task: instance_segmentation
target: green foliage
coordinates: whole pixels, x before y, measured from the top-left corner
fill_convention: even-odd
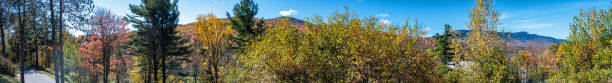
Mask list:
[[[436,82],[438,77],[435,73],[435,65],[431,56],[425,50],[418,47],[425,47],[421,35],[426,33],[422,31],[423,27],[420,24],[407,22],[404,26],[397,26],[380,23],[378,18],[360,18],[354,13],[346,12],[332,14],[325,23],[322,18],[317,16],[310,18],[309,22],[305,22],[305,29],[299,30],[285,19],[268,29],[260,42],[253,42],[246,51],[247,55],[239,58],[240,63],[244,64],[240,69],[245,77],[241,79],[264,81],[295,82],[406,82]]]
[[[458,65],[454,69],[451,74],[458,75],[459,78],[450,79],[451,81],[470,82],[519,82],[518,73],[512,65],[510,58],[503,53],[503,49],[506,47],[504,42],[499,41],[504,41],[497,33],[498,28],[500,24],[498,18],[500,15],[493,7],[494,3],[490,0],[475,0],[476,5],[472,9],[469,15],[470,20],[467,24],[467,28],[472,31],[467,34],[469,36],[462,39],[453,39],[452,46],[457,49],[454,51],[455,55],[453,62]]]
[[[18,83],[19,81],[20,80],[12,77],[13,76],[4,75],[0,75],[0,82],[3,83]]]
[[[63,35],[66,36],[70,36],[68,37],[63,37],[67,39],[65,39],[64,50],[63,48],[65,57],[63,57],[66,63],[65,65],[66,67],[67,77],[67,82],[71,83],[80,82],[88,82],[84,80],[86,79],[81,79],[87,76],[86,75],[79,67],[82,61],[80,56],[78,56],[78,49],[79,43],[76,43],[76,41],[74,37],[72,37],[72,34],[66,33],[68,35]]]
[[[274,77],[269,77],[255,78],[253,79],[258,79],[271,80],[278,79],[279,81],[294,82],[302,82],[307,81],[308,75],[305,70],[305,66],[299,64],[305,63],[302,57],[306,57],[302,55],[298,55],[298,40],[299,36],[298,36],[296,27],[289,25],[285,18],[281,21],[276,26],[272,28],[267,31],[268,33],[264,35],[262,41],[248,47],[247,51],[248,58],[253,58],[253,60],[240,59],[245,63],[247,63],[247,66],[254,68],[254,75],[261,76],[271,75]],[[261,65],[263,66],[256,66]]]
[[[234,5],[233,12],[233,16],[230,16],[230,13],[226,13],[226,15],[231,22],[232,28],[233,30],[237,32],[235,37],[230,38],[232,41],[238,44],[237,49],[235,46],[233,49],[239,52],[242,52],[247,43],[254,40],[257,40],[257,37],[261,35],[265,29],[263,18],[262,18],[258,20],[253,17],[258,13],[258,6],[251,0],[241,0],[238,4]]]
[[[17,67],[9,60],[3,57],[0,57],[0,74],[10,76],[14,76],[17,70]]]
[[[454,53],[452,53],[453,48],[450,47],[452,38],[453,36],[452,30],[450,26],[451,25],[446,24],[445,27],[445,32],[441,35],[436,33],[434,39],[436,39],[436,46],[433,50],[431,54],[434,54],[434,58],[442,64],[440,64],[437,66],[437,70],[438,74],[443,76],[447,74],[451,69],[447,66],[452,60]],[[455,64],[451,64],[449,65],[453,65]],[[444,79],[448,79],[450,78],[446,78]]]
[[[445,27],[445,31],[442,35],[436,34],[435,36],[436,42],[436,46],[434,49],[435,53],[440,61],[441,61],[443,65],[445,65],[449,63],[452,59],[452,55],[454,55],[454,53],[452,53],[453,48],[450,47],[450,43],[453,36],[452,30],[450,26],[451,25],[446,24]]]
[[[180,57],[190,52],[189,47],[183,44],[188,41],[182,39],[181,35],[177,35],[178,31],[175,29],[177,25],[179,13],[177,4],[178,0],[142,0],[142,5],[130,5],[130,9],[134,15],[129,15],[124,19],[133,24],[134,28],[138,29],[136,32],[136,36],[132,39],[132,43],[134,44],[136,55],[142,55],[144,59],[144,67],[149,76],[147,76],[147,80],[144,82],[155,82],[162,81],[167,82],[166,79],[168,76],[168,70],[179,66],[171,66],[166,64],[174,64],[183,60]]]
[[[606,10],[590,9],[586,11],[583,10],[579,15],[574,17],[573,21],[571,22],[570,27],[571,32],[567,42],[561,43],[562,44],[558,47],[557,54],[559,68],[552,72],[556,75],[554,75],[549,78],[552,79],[556,82],[609,82],[612,76],[612,69],[609,68],[612,66],[612,53],[610,50],[612,49],[612,45],[609,45],[612,41],[610,38],[612,33],[612,25],[610,24],[612,20],[612,9]]]

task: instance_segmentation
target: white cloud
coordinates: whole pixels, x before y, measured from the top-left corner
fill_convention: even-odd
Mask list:
[[[541,24],[535,23],[531,23],[529,24],[520,24],[516,26],[519,28],[540,28],[553,26],[555,24]]]
[[[429,34],[427,35],[423,36],[425,37],[433,37],[433,35]]]
[[[552,26],[555,24],[541,23],[540,22],[537,18],[530,18],[528,19],[523,19],[511,22],[509,25],[512,27],[521,28],[528,28],[526,29],[533,28],[543,28]]]
[[[280,14],[283,16],[294,15],[298,13],[298,11],[296,10],[291,9],[284,11],[280,11]]]
[[[516,23],[530,23],[535,21],[537,19],[523,19],[525,20],[520,20],[513,22]]]
[[[73,36],[77,37],[82,35],[86,35],[84,34],[86,33],[78,30],[72,29],[68,29],[68,30]]]
[[[510,18],[512,16],[508,13],[502,13],[499,18],[499,19],[503,19]]]
[[[430,30],[430,28],[428,27],[423,28],[421,31],[424,32],[429,32]]]
[[[385,24],[391,24],[391,22],[390,21],[385,19],[381,19],[380,22],[380,23]]]
[[[376,17],[386,17],[390,15],[388,14],[383,13],[376,15]]]

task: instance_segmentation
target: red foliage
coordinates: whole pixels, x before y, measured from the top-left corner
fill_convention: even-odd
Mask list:
[[[89,34],[84,38],[86,38],[78,49],[83,62],[80,65],[87,69],[93,78],[96,78],[99,73],[103,71],[104,65],[104,54],[111,60],[105,64],[109,64],[110,69],[115,69],[119,67],[119,64],[125,64],[129,66],[131,62],[130,56],[125,53],[121,53],[121,47],[127,44],[130,40],[129,36],[131,36],[126,32],[130,30],[126,27],[128,23],[120,18],[122,17],[112,14],[109,10],[103,9],[99,9],[94,13],[95,15],[90,18],[91,22],[91,27],[87,31]]]

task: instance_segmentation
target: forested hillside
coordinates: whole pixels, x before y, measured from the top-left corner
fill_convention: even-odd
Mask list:
[[[428,25],[419,19],[406,19],[403,23],[390,22],[386,15],[366,16],[359,13],[359,8],[344,7],[325,15],[312,15],[301,18],[291,17],[298,11],[280,11],[281,17],[262,18],[261,7],[277,7],[255,0],[238,0],[224,13],[225,17],[217,17],[216,13],[207,13],[197,14],[194,21],[183,24],[178,24],[185,18],[180,16],[190,12],[180,8],[185,6],[181,4],[182,0],[141,0],[137,3],[129,3],[125,16],[111,8],[100,7],[93,3],[100,0],[0,0],[0,48],[0,83],[24,83],[28,82],[57,83],[227,83],[258,82],[287,83],[300,82],[313,83],[342,83],[353,82],[374,83],[403,82],[428,83],[518,83],[544,82],[561,83],[612,83],[612,7],[583,9],[575,13],[568,25],[570,32],[558,32],[570,34],[565,39],[561,39],[523,32],[505,32],[502,19],[507,19],[494,0],[474,0],[468,10],[465,25]],[[434,28],[442,30],[431,37],[426,36],[434,26],[445,26]],[[214,4],[227,4],[221,2]]]

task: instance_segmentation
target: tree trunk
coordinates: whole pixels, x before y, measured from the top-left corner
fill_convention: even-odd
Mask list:
[[[39,50],[38,42],[35,46],[35,68],[38,69],[39,67],[39,61],[38,59],[39,53],[38,49]],[[38,34],[36,34],[37,36],[38,36]],[[37,41],[36,40],[36,42],[37,42]],[[37,37],[37,38],[38,38],[38,37]]]
[[[197,44],[193,50],[194,50],[192,53],[192,54],[194,57],[195,61],[193,63],[193,73],[194,83],[197,83],[198,79],[197,77],[199,76],[200,64],[201,58],[199,56],[198,52],[196,50],[198,45]],[[198,43],[193,43],[196,44]]]
[[[38,55],[39,57],[39,44],[40,38],[39,40],[40,34],[34,34],[36,35],[34,39],[36,39],[34,41],[35,45],[34,46],[35,56],[34,61],[35,59],[34,64],[35,62],[35,67],[33,68],[38,69],[39,69],[40,65],[39,67]]]
[[[145,58],[147,60],[144,61],[145,63],[144,62],[145,66],[144,64],[145,73],[146,77],[147,77],[145,81],[145,83],[151,83],[151,72],[150,61],[149,60]]]
[[[63,7],[63,1],[65,0],[60,0],[59,4],[60,9],[59,18],[60,23],[59,32],[59,40],[60,40],[59,44],[58,48],[59,46],[59,51],[58,55],[59,53],[60,67],[60,73],[61,71],[60,75],[61,79],[60,83],[64,83],[65,79],[64,61],[63,58],[63,43],[64,45],[63,38],[63,30],[64,26],[63,15],[64,10]]]
[[[210,82],[214,81],[214,77],[212,73],[213,72],[212,69],[213,71],[212,67],[212,63],[211,65],[212,61],[210,58],[211,58],[210,54],[211,56],[210,51],[211,50],[206,50],[209,51],[208,54],[210,56],[207,56],[208,60],[207,58],[208,63],[207,66],[208,66],[207,70],[207,74],[211,76],[208,76],[208,78],[209,82]]]
[[[8,55],[6,53],[6,49],[5,40],[4,25],[3,27],[4,21],[7,19],[3,19],[5,18],[1,16],[3,16],[5,12],[4,13],[4,8],[2,9],[0,9],[0,21],[1,19],[2,23],[0,23],[0,38],[1,36],[2,40],[0,40],[2,44],[1,43],[2,49],[2,56],[7,57]]]
[[[53,0],[49,0],[50,13],[51,19],[50,17],[51,25],[52,36],[51,39],[52,55],[50,56],[54,56],[53,57],[54,73],[55,71],[54,76],[56,77],[55,80],[56,83],[60,83],[59,78],[58,78],[59,76],[59,72],[58,74],[59,70],[58,65],[57,63],[58,59],[56,55],[57,51],[56,42],[55,37],[56,39],[56,24],[54,7],[52,6],[54,6],[53,2],[54,2]]]
[[[165,41],[167,37],[162,34],[164,34],[168,33],[167,32],[166,30],[165,32],[165,24],[164,26],[163,24],[161,29],[156,29],[161,31],[158,32],[161,32],[162,35],[159,36],[161,36],[160,40],[161,42],[161,46],[163,46],[161,51],[162,51],[160,59],[161,59],[161,66],[162,70],[161,68],[162,78],[162,83],[166,83],[166,65],[167,67],[166,59],[168,51],[167,50],[165,47],[168,47]]]
[[[22,3],[20,4],[21,8],[20,7],[19,11],[21,15],[19,18],[19,26],[21,29],[19,31],[20,35],[19,38],[20,42],[19,55],[21,59],[21,67],[20,65],[21,72],[20,77],[21,83],[25,83],[24,78],[25,70],[24,68],[25,64],[24,66],[25,56],[25,30],[24,32],[25,27],[24,27],[25,25],[23,19],[23,18],[25,15],[23,11],[24,11],[25,7],[24,4],[25,6],[25,0],[22,0]]]
[[[152,69],[153,73],[152,72],[153,76],[153,82],[157,83],[159,81],[158,76],[158,71],[159,67],[157,62],[159,61],[155,61],[158,59],[154,59],[153,63],[154,61],[153,66],[153,71]],[[156,58],[155,56],[154,58]]]
[[[161,73],[162,71],[162,83],[166,83],[167,75],[166,68],[167,62],[166,64],[166,59],[164,56],[162,59],[162,65],[161,63],[162,67],[160,68],[162,68]]]
[[[110,50],[109,50],[110,48],[109,43],[110,45],[108,38],[109,40],[107,33],[102,33],[102,38],[103,46],[102,51],[103,49],[103,62],[104,72],[103,83],[108,83],[109,72],[110,68]],[[104,32],[103,30],[102,32]]]

